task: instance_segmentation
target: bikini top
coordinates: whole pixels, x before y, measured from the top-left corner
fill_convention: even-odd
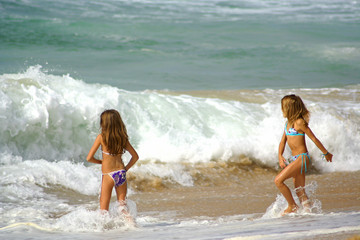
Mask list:
[[[289,130],[287,130],[287,124],[288,124],[286,121],[285,130],[285,134],[291,136],[303,136],[306,134],[302,133],[296,132],[298,131],[294,128],[289,128]]]
[[[105,152],[102,150],[101,150],[103,154],[105,154],[111,156],[115,156],[119,155],[124,154],[126,150],[124,149],[122,153],[117,154],[113,154],[106,152]]]
[[[102,151],[102,153],[110,156],[115,156],[119,154],[113,154],[106,152]]]

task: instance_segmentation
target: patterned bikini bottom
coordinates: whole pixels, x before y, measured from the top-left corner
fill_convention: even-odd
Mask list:
[[[307,172],[306,159],[307,156],[309,158],[309,162],[311,161],[310,158],[309,153],[307,152],[305,153],[303,153],[290,157],[288,161],[289,161],[289,165],[292,161],[293,163],[300,155],[302,159],[301,170],[301,175],[302,173],[304,164],[305,166],[305,173]]]
[[[119,170],[108,173],[104,173],[101,175],[109,175],[113,180],[116,188],[117,187],[123,185],[126,181],[126,170],[124,169],[120,170]]]

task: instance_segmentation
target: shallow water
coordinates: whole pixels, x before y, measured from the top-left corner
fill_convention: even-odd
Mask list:
[[[226,176],[220,181],[211,181],[195,180],[194,186],[180,186],[176,184],[171,184],[160,187],[156,185],[130,194],[128,201],[130,209],[136,220],[136,228],[117,213],[117,208],[113,198],[109,216],[103,216],[98,210],[98,198],[89,196],[50,186],[43,190],[58,200],[62,199],[66,204],[62,210],[54,214],[56,203],[51,206],[52,211],[47,212],[36,207],[36,202],[31,208],[27,207],[17,210],[3,211],[2,218],[3,225],[12,225],[16,219],[20,222],[35,222],[37,226],[18,225],[1,231],[0,235],[10,239],[22,239],[23,233],[41,240],[55,237],[63,239],[94,239],[98,238],[107,239],[119,238],[124,239],[224,239],[236,237],[240,239],[291,239],[327,239],[330,235],[332,239],[340,239],[360,233],[360,219],[359,210],[360,191],[359,186],[352,183],[359,181],[360,172],[318,174],[314,173],[308,175],[307,180],[306,191],[312,202],[311,214],[301,210],[296,214],[281,217],[281,211],[286,208],[286,202],[272,183],[277,171],[250,167],[246,170],[241,167],[234,169],[224,167],[221,175]],[[130,177],[129,181],[134,189],[137,182]],[[202,174],[204,178],[212,176],[211,171]],[[232,175],[237,175],[237,181],[230,181]],[[292,182],[288,179],[287,183],[291,187]],[[16,217],[11,221],[11,216]]]

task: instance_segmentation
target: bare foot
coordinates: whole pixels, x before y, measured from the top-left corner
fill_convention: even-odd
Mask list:
[[[288,208],[283,211],[282,216],[283,216],[290,213],[297,212],[298,208],[298,206],[296,205],[292,205],[294,206],[288,206]]]

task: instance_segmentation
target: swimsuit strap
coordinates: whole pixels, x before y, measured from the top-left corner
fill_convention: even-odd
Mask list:
[[[124,148],[122,153],[114,154],[113,154],[103,151],[102,146],[101,149],[102,153],[110,156],[115,156],[123,154],[126,152],[126,149]]]
[[[116,156],[118,154],[113,154],[106,152],[102,151],[102,153],[110,156]]]
[[[117,170],[110,172],[106,173],[102,173],[102,175],[107,175],[112,174],[118,172],[126,173],[127,171],[124,169],[119,169],[121,170]]]
[[[300,156],[301,154],[302,160],[301,170],[301,174],[302,174],[304,162],[305,162],[305,174],[307,172],[306,159],[306,155],[309,159],[309,163],[311,161],[310,158],[309,154],[308,153],[307,151],[306,153],[303,153],[298,155],[296,156]],[[305,161],[304,160],[305,157]]]

